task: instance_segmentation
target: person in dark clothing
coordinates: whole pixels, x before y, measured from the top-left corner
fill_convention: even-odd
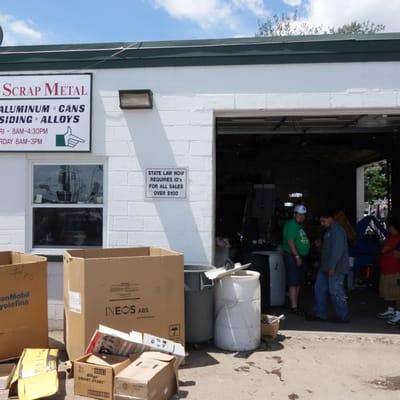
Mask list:
[[[321,214],[320,223],[326,230],[323,239],[321,253],[321,261],[314,289],[315,297],[315,304],[314,313],[308,319],[327,321],[328,317],[327,301],[329,296],[335,313],[335,322],[349,322],[349,313],[346,294],[344,288],[344,278],[348,271],[349,267],[348,245],[347,236],[340,224],[335,221],[333,211],[326,211]]]

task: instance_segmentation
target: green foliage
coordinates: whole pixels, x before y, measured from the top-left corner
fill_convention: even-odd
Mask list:
[[[369,21],[360,22],[354,21],[348,24],[343,25],[340,27],[334,28],[330,28],[329,33],[334,34],[372,34],[381,32],[385,30],[385,25],[381,24],[376,24]]]
[[[306,22],[301,20],[297,11],[292,14],[281,13],[280,15],[276,14],[267,18],[262,24],[259,24],[259,28],[258,32],[255,36],[291,36],[314,35],[323,33],[323,26],[313,26]]]
[[[365,201],[369,202],[373,202],[375,200],[384,199],[387,195],[387,169],[386,162],[381,162],[372,164],[365,168]]]
[[[345,24],[339,27],[326,27],[322,25],[312,25],[300,17],[297,10],[291,14],[283,13],[278,15],[278,14],[268,17],[259,26],[256,36],[266,36],[270,37],[279,36],[296,36],[325,34],[370,34],[384,31],[386,25],[372,23],[370,20],[361,22],[355,21],[348,24]]]

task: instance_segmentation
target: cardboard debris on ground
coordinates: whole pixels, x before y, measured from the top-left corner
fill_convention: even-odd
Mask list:
[[[33,347],[44,348],[48,347],[47,266],[46,258],[34,255],[15,252],[0,252],[0,361],[18,358],[25,348]]]
[[[17,364],[11,363],[7,363],[3,364],[0,364],[0,390],[4,390],[8,389],[9,385],[15,369],[16,365]]]
[[[116,375],[115,379],[114,394],[115,400],[167,400],[177,393],[178,387],[177,373],[174,366],[175,358],[174,356],[158,352],[145,352],[138,357],[133,363]]]
[[[94,249],[66,251],[64,255],[64,298],[66,321],[66,347],[70,358],[75,359],[82,355],[98,325],[102,324],[126,332],[133,330],[166,338],[184,344],[185,340],[184,329],[184,277],[183,254],[159,248],[144,247],[138,248]]]
[[[277,336],[279,329],[280,325],[280,321],[282,321],[285,317],[283,314],[279,316],[278,316],[263,314],[261,317],[261,337],[264,338],[270,338],[275,339]]]
[[[178,367],[185,357],[185,348],[180,344],[167,339],[162,338],[149,334],[133,331],[126,333],[104,326],[100,325],[92,337],[85,352],[86,354],[93,353],[103,353],[121,356],[129,356],[135,353],[139,354],[148,351],[157,351],[173,355],[176,359],[176,364]]]
[[[10,398],[18,397],[21,400],[33,400],[57,394],[59,385],[57,368],[58,354],[58,349],[25,349],[18,363],[11,381],[9,395]]]
[[[94,398],[101,400],[113,400],[114,376],[128,366],[132,361],[130,358],[104,354],[88,354],[74,361],[73,367],[74,371],[74,394]]]

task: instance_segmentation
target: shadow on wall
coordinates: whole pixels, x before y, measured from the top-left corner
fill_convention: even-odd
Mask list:
[[[174,200],[161,199],[157,200],[148,200],[154,203],[170,247],[173,250],[179,251],[185,253],[185,263],[209,263],[206,250],[192,210],[189,199],[183,200]],[[128,112],[124,114],[132,139],[138,161],[144,174],[147,168],[165,167],[169,168],[180,167],[185,167],[188,165],[177,165],[176,159],[164,128],[157,111],[155,110],[148,112],[141,112],[140,115]],[[188,171],[189,178],[187,188],[188,196],[190,191],[189,183],[190,179],[190,171]]]

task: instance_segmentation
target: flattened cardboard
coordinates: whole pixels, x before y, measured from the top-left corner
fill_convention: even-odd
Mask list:
[[[93,335],[86,349],[85,353],[100,353],[111,354],[119,356],[124,356],[126,357],[134,353],[141,353],[145,351],[145,347],[143,344],[142,334],[137,332],[126,333],[101,325],[100,325]]]
[[[74,394],[77,395],[89,397],[101,400],[112,400],[113,396],[114,376],[130,364],[132,360],[126,357],[102,354],[88,354],[74,361]]]
[[[57,364],[58,358],[58,349],[25,349],[22,354],[18,363],[11,381],[9,396],[11,398],[17,397],[21,400],[33,400],[54,395],[58,392],[59,383],[58,378]]]
[[[185,356],[185,348],[180,344],[167,339],[157,337],[153,335],[145,334],[139,333],[141,332],[132,331],[128,334],[111,328],[100,325],[92,337],[85,352],[86,354],[93,353],[102,353],[111,354],[119,356],[129,356],[134,353],[139,354],[148,351],[157,351],[173,355],[176,359],[177,367],[182,362]]]
[[[48,348],[47,281],[47,263],[46,258],[34,255],[14,252],[0,252],[0,361],[18,358],[24,349],[31,347]]]
[[[153,351],[157,351],[172,355],[176,358],[178,367],[185,357],[185,348],[181,344],[173,342],[169,340],[145,333],[143,336],[143,344],[149,349]]]
[[[169,399],[176,393],[178,389],[176,372],[174,366],[175,359],[173,356],[157,352],[144,352],[129,366],[116,375],[114,389],[115,399],[154,400],[164,400]]]
[[[66,347],[70,358],[75,359],[83,354],[99,323],[124,332],[137,331],[163,337],[184,344],[184,278],[183,255],[175,252],[158,248],[143,247],[142,248],[93,249],[70,251],[64,252],[64,300],[66,320]]]

